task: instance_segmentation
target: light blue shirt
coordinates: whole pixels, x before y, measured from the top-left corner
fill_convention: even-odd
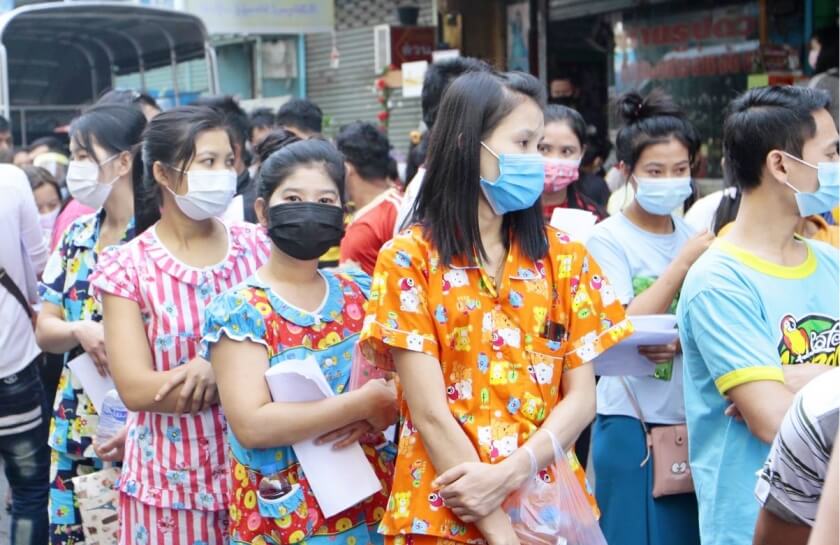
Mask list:
[[[646,231],[634,224],[622,213],[617,213],[595,226],[587,242],[587,248],[613,286],[618,299],[625,307],[637,296],[651,286],[670,265],[694,233],[681,217],[673,216],[674,231],[669,234],[657,234]],[[683,398],[683,368],[682,359],[679,355],[674,358],[671,380],[663,380],[649,376],[630,376],[625,378],[639,402],[642,414],[646,422],[657,424],[676,424],[685,422]],[[601,415],[620,415],[638,418],[619,377],[605,376],[598,381],[596,397],[597,413]],[[674,314],[679,294],[667,312]],[[651,376],[656,368],[651,362]]]
[[[723,414],[729,402],[724,397],[731,388],[750,382],[766,380],[783,381],[782,364],[819,363],[837,366],[840,348],[840,294],[837,250],[821,242],[807,241],[808,257],[802,264],[792,267],[781,266],[762,259],[719,239],[692,267],[684,283],[678,314],[684,361],[684,385],[691,465],[698,501],[702,545],[751,545],[759,507],[753,495],[757,478],[770,446],[756,438],[743,423]]]

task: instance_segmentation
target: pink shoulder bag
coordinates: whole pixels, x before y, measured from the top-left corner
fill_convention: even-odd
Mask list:
[[[639,467],[643,467],[653,457],[653,489],[652,494],[654,498],[671,495],[694,493],[694,487],[689,464],[687,428],[685,424],[667,425],[649,427],[645,421],[637,399],[624,377],[620,378],[643,429],[646,439],[647,454]]]

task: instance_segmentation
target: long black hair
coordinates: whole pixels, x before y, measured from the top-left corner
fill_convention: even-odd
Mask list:
[[[840,48],[838,42],[838,25],[831,26],[819,29],[813,33],[811,39],[816,40],[820,45],[820,49],[814,69],[814,74],[819,74],[827,71],[833,68],[837,69],[840,59]]]
[[[267,202],[280,185],[299,168],[309,166],[319,166],[335,184],[338,190],[343,207],[345,203],[345,174],[344,157],[332,144],[325,140],[318,138],[314,138],[291,143],[272,153],[261,165],[258,180],[258,193]]]
[[[720,202],[713,219],[712,231],[715,236],[718,236],[721,230],[727,225],[736,219],[740,205],[742,193],[740,189],[732,185],[728,185],[723,190]]]
[[[230,139],[232,148],[234,138],[223,114],[211,108],[202,106],[182,106],[163,112],[150,121],[144,133],[140,148],[135,155],[133,166],[133,178],[135,209],[135,234],[139,235],[160,219],[161,190],[153,175],[153,164],[159,162],[186,171],[195,155],[195,143],[198,135],[206,131],[220,129],[226,131]]]
[[[79,148],[85,151],[97,164],[107,157],[96,157],[93,146],[94,142],[111,155],[123,152],[134,152],[141,139],[144,130],[146,126],[146,118],[138,108],[126,104],[108,103],[94,105],[87,109],[70,124],[70,139]]]
[[[480,187],[480,144],[516,106],[527,100],[533,100],[541,109],[545,103],[545,90],[538,80],[529,74],[515,72],[502,74],[482,72],[471,72],[461,76],[448,87],[439,108],[430,138],[426,165],[427,169],[415,208],[413,220],[422,224],[426,236],[431,239],[444,265],[450,265],[454,257],[461,257],[473,265],[477,257],[487,258],[481,239],[478,218]],[[531,208],[506,214],[503,219],[503,230],[517,242],[528,257],[534,260],[543,258],[548,250],[541,202],[539,199]],[[509,243],[509,237],[504,236],[505,244]]]
[[[544,110],[544,117],[546,126],[551,123],[565,123],[575,135],[577,139],[584,155],[587,147],[587,126],[585,121],[581,114],[576,110],[566,106],[555,104],[548,104]],[[578,202],[583,202],[595,209],[600,217],[607,217],[607,212],[604,208],[582,192],[577,189],[578,183],[571,183],[567,189],[567,202],[570,206]],[[581,166],[583,163],[583,154],[581,160]]]

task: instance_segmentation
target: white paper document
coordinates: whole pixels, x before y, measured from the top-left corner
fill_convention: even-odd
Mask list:
[[[672,315],[651,315],[649,316],[631,316],[630,320],[634,327],[634,333],[629,337],[593,360],[595,374],[601,376],[652,376],[657,365],[638,353],[639,347],[645,346],[669,344],[677,340],[676,317]]]
[[[592,229],[597,221],[597,217],[589,211],[569,208],[555,208],[550,221],[550,225],[555,228],[565,232],[574,240],[582,242],[586,242],[591,234]]]
[[[99,373],[91,357],[85,353],[68,362],[68,366],[72,372],[79,381],[84,389],[85,393],[94,405],[97,413],[101,413],[101,408],[104,398],[108,391],[116,388],[111,376],[102,377]]]
[[[317,445],[310,439],[292,445],[319,505],[325,516],[329,518],[355,505],[381,490],[381,484],[358,442],[341,450],[333,450],[332,444]],[[273,401],[291,403],[315,401],[334,395],[316,360],[310,357],[304,360],[288,360],[269,369],[265,375]]]

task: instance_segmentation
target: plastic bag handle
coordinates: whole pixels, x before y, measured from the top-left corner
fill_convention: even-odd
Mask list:
[[[560,446],[559,441],[553,431],[546,427],[544,428],[540,428],[548,434],[551,440],[553,448],[554,454],[554,461],[560,459],[564,452],[561,445]]]

